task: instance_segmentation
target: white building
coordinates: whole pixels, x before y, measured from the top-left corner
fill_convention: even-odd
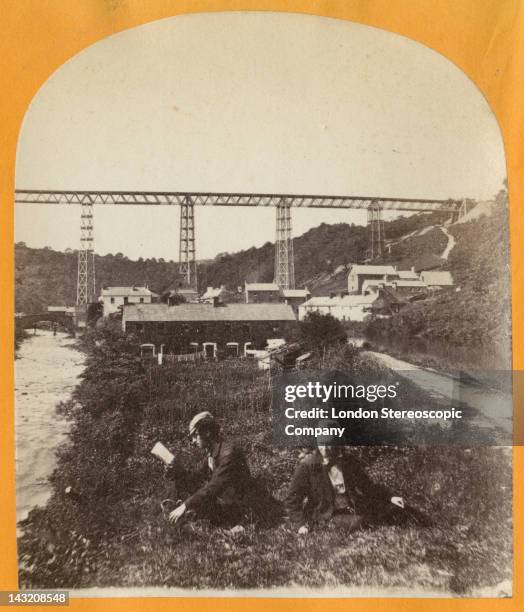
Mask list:
[[[422,271],[420,275],[421,280],[427,285],[429,289],[439,289],[443,287],[450,287],[454,285],[454,282],[451,273],[448,271]]]
[[[201,296],[199,301],[202,303],[210,303],[212,304],[215,299],[221,299],[225,293],[225,287],[223,284],[220,288],[216,288],[208,286],[205,293]]]
[[[119,308],[129,304],[147,304],[152,302],[153,293],[146,287],[105,287],[101,293],[100,300],[103,305],[103,316],[105,317],[113,313],[118,312]]]
[[[369,280],[381,280],[385,282],[393,280],[399,279],[399,275],[396,269],[390,265],[362,265],[356,264],[351,267],[348,276],[348,293],[361,293],[364,281]]]
[[[308,313],[315,312],[323,314],[330,314],[334,317],[342,321],[363,321],[366,316],[371,313],[371,309],[372,305],[377,298],[377,294],[372,294],[366,295],[359,294],[355,295],[351,295],[328,297],[314,297],[299,306],[299,320],[303,320]]]

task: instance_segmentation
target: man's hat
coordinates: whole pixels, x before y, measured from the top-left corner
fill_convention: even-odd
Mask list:
[[[205,411],[200,413],[199,413],[192,418],[189,425],[189,436],[193,435],[197,429],[197,426],[205,421],[210,422],[214,422],[215,418],[209,411]]]

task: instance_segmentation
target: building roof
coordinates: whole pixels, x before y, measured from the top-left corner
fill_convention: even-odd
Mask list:
[[[418,287],[423,288],[427,287],[427,284],[423,281],[419,279],[408,280],[404,280],[400,279],[392,282],[398,287]]]
[[[319,296],[313,297],[301,305],[304,307],[349,307],[372,304],[376,299],[376,295],[364,295],[359,294],[355,295],[335,296],[334,297],[324,296]]]
[[[182,288],[174,290],[174,294],[187,295],[198,295],[198,291],[196,289],[190,288]]]
[[[280,287],[274,283],[246,283],[245,286],[246,291],[280,291]]]
[[[419,275],[413,270],[398,270],[397,273],[400,279],[403,280],[419,280]]]
[[[451,286],[454,284],[452,276],[449,271],[422,271],[420,275],[421,279],[429,286]]]
[[[144,287],[107,287],[102,289],[101,294],[103,296],[152,296],[152,292],[148,288]]]
[[[380,265],[356,264],[351,267],[350,274],[364,274],[381,275],[379,276],[388,275],[398,275],[398,273],[393,266],[387,265]]]
[[[310,296],[310,291],[306,289],[284,289],[283,294],[285,298],[306,298],[309,294]]]
[[[123,315],[124,322],[152,322],[156,321],[161,322],[171,321],[175,322],[208,321],[295,321],[296,317],[291,306],[284,304],[252,304],[235,303],[218,306],[207,304],[182,304],[174,306],[169,306],[165,304],[135,304],[126,306]]]

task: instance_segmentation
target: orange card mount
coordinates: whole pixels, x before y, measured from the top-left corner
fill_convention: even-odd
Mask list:
[[[0,538],[5,548],[0,558],[0,590],[17,590],[18,576],[15,481],[14,346],[14,189],[82,190],[172,192],[172,176],[183,171],[188,192],[211,192],[288,193],[366,193],[396,200],[459,199],[473,192],[479,200],[482,191],[439,192],[440,174],[451,177],[453,168],[440,166],[433,179],[400,163],[397,184],[387,166],[394,155],[402,160],[403,150],[381,155],[360,148],[355,158],[325,153],[340,132],[339,153],[351,138],[339,101],[366,94],[339,76],[326,85],[326,72],[309,81],[311,92],[300,88],[300,70],[322,66],[322,57],[352,43],[355,58],[367,48],[355,42],[374,39],[383,59],[368,57],[355,83],[373,83],[379,73],[383,89],[405,81],[410,64],[435,71],[418,85],[435,88],[435,107],[447,100],[451,107],[434,109],[444,120],[465,98],[439,97],[446,88],[477,94],[478,114],[462,113],[463,121],[486,121],[486,137],[501,138],[500,158],[485,158],[490,170],[506,165],[510,220],[513,370],[523,370],[523,279],[524,133],[524,19],[520,2],[433,1],[308,2],[128,1],[20,2],[5,4],[1,26],[2,128],[0,278],[4,299],[0,301],[1,360],[4,384],[0,388],[2,419],[0,452],[2,477]],[[323,590],[305,598],[268,590],[263,598],[237,587],[228,599],[200,592],[170,599],[153,589],[130,590],[124,583],[121,597],[73,597],[69,606],[78,609],[195,609],[320,610],[324,609],[399,610],[441,609],[443,601],[421,592],[421,598],[371,598],[365,588],[356,593],[357,599]],[[160,75],[163,69],[155,64],[157,56],[139,57],[151,36],[171,52],[170,24],[189,41],[199,18],[202,22],[201,46],[191,44],[176,51],[187,54],[177,74],[181,88],[178,98],[163,99],[161,88],[150,91],[160,110],[144,112],[161,116],[166,105],[183,127],[205,143],[205,152],[186,141],[182,150],[167,139],[160,152],[151,144],[133,157],[128,153],[133,141],[114,139],[112,151],[96,143],[117,126],[131,138],[145,138],[159,128],[153,120],[142,122],[143,114],[126,118],[126,108],[140,113],[141,96],[136,93],[152,73]],[[524,452],[518,444],[513,447],[513,596],[507,599],[453,598],[444,602],[450,609],[522,609],[522,553]],[[35,208],[17,214],[17,231],[49,231],[59,251],[73,245]],[[85,123],[77,125],[78,147],[69,149],[66,167],[60,153],[72,123],[55,121],[54,111],[67,115],[69,110],[85,109]],[[272,154],[258,170],[251,151],[227,132],[231,126],[243,126],[260,149],[272,148]],[[415,112],[410,123],[396,128],[414,135],[414,148],[441,136],[439,130],[421,133]],[[478,153],[461,127],[448,143],[451,161],[456,147],[465,155]],[[200,100],[187,95],[182,87],[196,73],[207,82]],[[213,55],[213,36],[220,34],[221,60],[211,75],[204,61]],[[259,92],[246,107],[230,101],[245,87]],[[114,110],[101,107],[98,87],[112,90]],[[385,124],[367,125],[382,146],[390,126]],[[134,64],[143,71],[134,82],[119,81],[118,70],[133,72]],[[270,113],[285,115],[280,127],[281,143],[269,124]],[[289,158],[285,137],[301,132],[293,146],[301,162]],[[271,94],[279,81],[288,98],[284,110]],[[211,228],[223,228],[230,210],[218,209],[224,217],[208,217]],[[315,103],[329,97],[330,116],[315,115]],[[222,115],[222,128],[213,132],[220,119],[201,111],[210,107],[210,97]],[[293,47],[301,52],[304,65],[285,64]],[[37,140],[49,147],[32,161],[29,151]],[[515,407],[522,393],[522,379],[515,374],[513,392]],[[402,171],[416,188],[416,194],[402,192]],[[96,113],[106,113],[113,121],[101,130]],[[271,74],[271,59],[282,54],[280,72]],[[328,222],[342,222],[341,211],[329,210]],[[61,85],[76,85],[67,94],[55,95]],[[366,117],[354,115],[346,120],[357,127]],[[366,170],[373,163],[373,183],[366,184]],[[116,217],[107,217],[106,224],[117,232]],[[170,239],[157,225],[159,244]],[[242,79],[230,68],[235,64],[243,67]],[[500,134],[494,126],[485,109],[494,113]],[[288,28],[286,54],[280,50]],[[97,154],[90,160],[85,157],[85,148]],[[392,61],[389,74],[384,68],[387,57]],[[393,95],[387,99],[388,109],[397,101]],[[230,250],[247,248],[240,240]],[[306,107],[313,122],[300,115]],[[218,169],[217,158],[230,164]],[[522,419],[513,418],[515,427],[522,427]],[[251,245],[250,224],[244,226]],[[137,224],[146,227],[147,214]],[[385,110],[381,120],[387,121],[390,110]],[[381,193],[372,191],[372,185],[379,185]],[[312,154],[310,142],[319,144]],[[300,189],[292,184],[300,176]],[[201,259],[218,255],[209,251]],[[164,165],[154,166],[161,156]]]

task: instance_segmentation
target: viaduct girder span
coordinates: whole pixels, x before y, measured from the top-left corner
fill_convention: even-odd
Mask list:
[[[95,290],[93,210],[95,205],[180,205],[179,272],[189,286],[196,286],[196,260],[194,206],[253,207],[276,207],[275,282],[283,289],[295,288],[291,208],[340,209],[359,209],[368,211],[368,223],[370,227],[370,258],[375,259],[384,253],[384,240],[382,211],[430,212],[435,211],[448,212],[459,216],[467,210],[467,200],[451,200],[326,195],[234,193],[141,191],[28,190],[20,189],[15,191],[15,202],[22,204],[80,205],[82,210],[81,217],[81,247],[78,253],[77,304],[86,304],[96,299]]]
[[[92,204],[127,205],[183,205],[187,204],[207,206],[272,206],[276,207],[284,205],[300,208],[332,208],[367,209],[372,205],[377,206],[384,210],[407,211],[430,211],[459,212],[463,200],[452,200],[393,198],[362,196],[348,196],[281,194],[225,193],[190,192],[167,192],[93,191],[15,190],[15,199],[16,203],[46,204],[83,204],[87,201]]]

